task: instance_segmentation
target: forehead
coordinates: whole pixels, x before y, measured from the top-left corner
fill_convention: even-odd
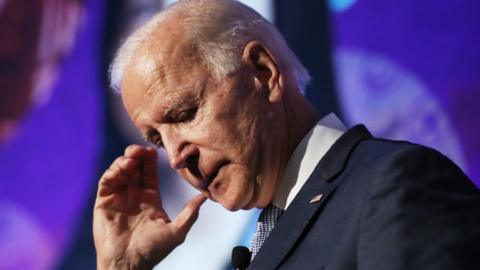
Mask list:
[[[190,97],[199,92],[202,88],[209,76],[207,70],[199,59],[195,48],[189,41],[184,39],[177,34],[169,35],[164,35],[168,32],[154,33],[145,43],[140,45],[136,50],[131,61],[126,68],[121,82],[122,96],[126,109],[130,113],[139,108],[142,108],[150,104],[153,99],[161,98],[162,103],[166,104]]]

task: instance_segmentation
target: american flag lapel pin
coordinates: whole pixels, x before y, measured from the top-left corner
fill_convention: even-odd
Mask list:
[[[311,204],[319,202],[322,198],[323,196],[323,194],[319,194],[315,196],[308,202]]]

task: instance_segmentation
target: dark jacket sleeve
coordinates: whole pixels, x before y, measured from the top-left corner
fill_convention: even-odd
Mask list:
[[[480,269],[480,191],[456,165],[438,152],[424,147],[416,146],[407,150],[399,151],[389,158],[385,158],[377,168],[378,172],[370,181],[361,220],[361,229],[358,248],[358,257],[359,269],[370,270],[374,269],[409,270],[417,269],[428,270],[476,270]]]

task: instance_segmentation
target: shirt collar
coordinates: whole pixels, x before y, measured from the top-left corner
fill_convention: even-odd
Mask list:
[[[331,113],[319,121],[307,134],[296,148],[288,162],[278,188],[272,201],[274,205],[284,210],[286,210],[314,170],[316,166],[321,159],[338,138],[347,130],[344,124],[337,118],[335,114]]]

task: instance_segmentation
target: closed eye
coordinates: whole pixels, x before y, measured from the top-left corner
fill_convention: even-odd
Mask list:
[[[183,122],[187,122],[193,119],[194,119],[195,116],[197,111],[197,107],[194,107],[186,110],[184,110],[177,114],[175,121],[176,122],[180,123]]]

